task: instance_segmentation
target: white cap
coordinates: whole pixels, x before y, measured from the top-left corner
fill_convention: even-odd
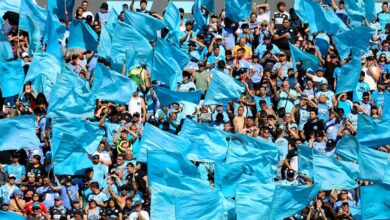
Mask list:
[[[23,52],[22,54],[22,58],[29,57],[30,57],[28,53],[27,52]]]

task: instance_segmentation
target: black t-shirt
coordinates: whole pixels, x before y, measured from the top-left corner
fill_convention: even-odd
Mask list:
[[[43,166],[39,164],[39,166],[38,167],[34,167],[33,165],[28,166],[27,171],[27,172],[31,172],[35,174],[35,180],[38,181],[38,179],[40,176],[44,176],[46,173],[46,172]]]
[[[109,208],[109,207],[105,209],[105,214],[106,212],[107,217],[115,218],[119,217],[120,211],[120,209],[115,207],[113,208]]]
[[[296,156],[298,156],[298,152],[297,149],[291,149],[293,150],[289,150],[286,156],[286,159],[290,160],[292,158]]]
[[[126,206],[125,206],[122,211],[122,213],[125,217],[125,214],[128,218],[133,211],[134,213],[134,211],[133,207],[130,207],[130,208]]]
[[[307,140],[310,138],[310,134],[313,132],[324,130],[325,127],[323,121],[318,119],[317,119],[313,121],[308,121],[304,126],[304,133]]]
[[[56,220],[65,220],[67,219],[67,215],[68,215],[72,214],[64,207],[60,208],[53,207],[49,209],[49,214],[50,212],[51,219]]]
[[[146,190],[146,183],[143,178],[147,174],[144,171],[140,170],[138,170],[133,174],[129,174],[126,178],[129,184],[132,182],[133,175],[134,175],[135,182],[136,182],[138,186],[138,190],[142,192],[145,192]]]
[[[279,39],[281,40],[276,40],[275,43],[280,49],[285,50],[289,50],[289,43],[295,44],[298,35],[298,31],[295,29],[291,27],[289,28],[283,28],[279,29],[276,31],[276,35],[281,36],[287,33],[289,33],[290,36],[285,38]]]
[[[74,218],[75,215],[77,214],[81,216],[87,215],[86,214],[83,208],[80,208],[76,209],[78,208],[74,208],[72,209],[67,213],[70,215],[71,219]]]

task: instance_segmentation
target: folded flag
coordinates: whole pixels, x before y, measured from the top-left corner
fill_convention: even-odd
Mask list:
[[[56,83],[58,74],[62,73],[61,72],[61,64],[58,58],[48,53],[38,53],[34,55],[31,63],[24,82],[25,83],[31,82],[33,90],[37,93],[43,93],[48,100],[49,100],[52,88],[55,83]]]
[[[70,27],[70,33],[67,47],[70,49],[79,48],[77,49],[92,51],[97,51],[98,39],[98,34],[92,29],[90,25],[85,22],[87,21],[76,19],[72,22],[72,23]]]
[[[337,50],[339,53],[341,59],[343,59],[347,58],[350,53],[351,50],[356,50],[353,52],[362,53],[366,52],[369,45],[368,45],[372,35],[371,32],[372,31],[369,27],[363,26],[360,27],[357,27],[347,31],[338,34],[334,36],[334,39]],[[354,37],[359,35],[359,38]]]
[[[360,56],[353,56],[351,61],[342,65],[342,66],[335,69],[337,86],[336,84],[336,94],[339,94],[345,92],[353,91],[356,87],[359,80],[361,69],[361,60]]]
[[[168,61],[164,55],[156,51],[155,50],[152,54],[151,63],[151,68],[152,80],[156,80],[164,83],[169,86],[169,88],[173,91],[177,91],[177,83],[182,80],[180,80],[180,77],[182,77],[182,72],[179,66],[175,62],[173,65]]]
[[[39,140],[36,134],[36,130],[35,126],[36,122],[35,116],[31,115],[22,115],[24,116],[19,116],[3,119],[0,120],[0,129],[2,132],[0,139],[0,151],[11,150],[18,150],[25,147],[37,146],[41,145],[40,144]]]
[[[23,87],[24,79],[25,77],[23,67],[22,60],[19,59],[17,60],[4,63],[0,63],[0,80],[2,95],[2,97],[10,97],[16,95],[18,95],[21,90]]]
[[[207,91],[206,96],[204,101],[204,105],[215,105],[219,103],[226,103],[231,100],[238,100],[241,96],[245,89],[244,85],[239,81],[233,78],[233,77],[226,73],[218,71],[215,71],[209,87]]]
[[[161,105],[166,107],[174,103],[188,102],[189,103],[199,104],[201,97],[201,90],[199,90],[192,92],[180,92],[172,91],[164,87],[158,86],[154,86],[153,88],[158,98]]]
[[[294,67],[294,71],[297,71],[296,62],[301,61],[303,69],[306,70],[310,68],[314,70],[315,69],[319,66],[320,63],[317,57],[314,55],[301,50],[294,46],[293,44],[289,43],[292,61]]]
[[[212,128],[209,126],[200,124],[192,120],[186,119],[180,131],[179,136],[187,139],[192,140],[191,148],[187,155],[187,158],[197,161],[220,162],[224,161],[226,157],[228,142],[226,138],[229,134],[225,132]]]
[[[373,185],[363,186],[360,188],[361,194],[361,203],[362,211],[361,209],[362,219],[366,220],[383,219],[390,219],[390,202],[389,198],[390,192],[390,185],[382,184],[375,184]]]
[[[100,128],[98,122],[91,122],[86,120],[76,119],[66,120],[68,119],[54,119],[52,122],[53,129],[52,127],[53,134],[52,141],[53,141],[52,146],[52,153],[54,154],[60,146],[60,144],[64,143],[67,141],[74,141],[80,144],[87,153],[92,154],[97,150],[99,144],[102,139],[104,134],[104,130]],[[68,135],[69,139],[62,138],[66,134]]]
[[[38,23],[34,21],[31,17],[27,16],[29,28],[29,47],[28,51],[30,55],[33,55],[40,51],[41,51],[42,46],[41,41],[41,36],[39,27]]]
[[[270,219],[281,219],[289,217],[295,214],[301,210],[309,204],[318,193],[321,187],[319,184],[314,184],[312,185],[308,185],[286,186],[278,185],[276,186],[272,202],[270,213],[269,212]]]
[[[239,22],[244,19],[250,17],[251,9],[251,0],[226,0],[225,7],[226,13],[226,17],[235,22]]]
[[[359,174],[358,165],[355,163],[343,161],[339,161],[332,157],[327,156],[317,152],[313,152],[313,165],[314,181],[321,184],[321,190],[330,190],[337,189],[335,190],[350,189],[355,189],[358,185],[356,181]]]
[[[153,125],[147,123],[144,128],[142,139],[140,144],[141,148],[140,153],[136,157],[138,161],[145,162],[147,161],[147,151],[154,150],[161,150],[169,152],[175,152],[180,153],[185,156],[188,151],[190,146],[190,141],[184,138],[164,131]]]
[[[85,174],[85,169],[90,168],[93,166],[92,162],[88,156],[85,147],[78,142],[74,140],[72,135],[68,134],[64,134],[60,142],[58,149],[53,153],[53,157],[52,162],[54,166],[54,173],[57,175],[81,175]]]
[[[163,21],[168,30],[180,30],[180,12],[178,8],[173,4],[172,0],[170,0],[165,10],[164,14]]]
[[[343,160],[352,162],[353,161],[357,162],[358,160],[358,156],[359,144],[357,141],[355,136],[349,135],[344,135],[338,142],[336,148],[335,155],[343,159]]]
[[[4,13],[8,11],[15,12],[15,13],[19,13],[20,11],[21,0],[3,0],[1,1],[0,2],[0,17],[3,17]]]
[[[121,74],[109,69],[99,62],[96,66],[95,73],[91,90],[94,95],[96,99],[100,99],[110,101],[117,103],[127,104],[130,100],[137,88],[137,86],[133,80],[129,78],[124,76]]]
[[[388,153],[379,151],[362,145],[360,145],[359,150],[359,161],[358,159],[359,167],[359,179],[364,180],[375,181],[373,182],[381,183],[390,184],[390,157]]]
[[[296,14],[304,24],[308,23],[307,14],[306,16],[305,7],[305,0],[295,0],[294,3],[293,7]]]
[[[387,145],[390,143],[390,121],[377,120],[363,114],[359,114],[358,117],[357,133],[356,137],[360,145],[365,145],[363,146],[374,148]]]
[[[130,10],[126,10],[125,13],[125,23],[129,24],[131,26],[148,40],[155,40],[157,37],[157,31],[160,30],[165,27],[165,26],[164,22],[149,15],[149,14],[138,12],[134,12]]]
[[[86,80],[82,79],[66,66],[64,66],[61,74],[58,78],[55,85],[54,85],[51,93],[50,100],[47,117],[53,118],[55,117],[68,118],[72,118],[93,117],[94,113],[95,105],[95,99],[90,89],[89,84]]]

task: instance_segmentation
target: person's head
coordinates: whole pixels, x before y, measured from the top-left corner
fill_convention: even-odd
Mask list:
[[[54,201],[55,199],[55,206],[57,207],[61,207],[63,203],[62,198],[63,197],[58,196],[56,197],[55,197]]]
[[[219,56],[220,54],[220,48],[218,47],[214,47],[213,50],[215,56]]]
[[[286,18],[284,19],[283,20],[283,27],[285,28],[289,28],[290,26],[290,21]]]
[[[327,100],[327,98],[325,94],[321,94],[319,97],[319,103],[321,103],[326,104]]]
[[[245,53],[245,48],[239,48],[237,51],[237,57],[238,59],[242,59],[244,57]]]
[[[40,198],[38,193],[34,192],[32,198],[33,201],[35,202],[39,201]]]
[[[384,51],[389,51],[390,42],[386,40],[382,42],[382,46]]]
[[[224,128],[222,129],[226,132],[231,132],[232,128],[232,126],[230,122],[228,121],[224,123]]]
[[[193,23],[191,21],[187,21],[185,24],[186,31],[191,31],[193,27]]]
[[[34,183],[35,181],[35,174],[32,172],[28,172],[27,174],[28,180],[27,178],[28,183]]]
[[[134,122],[134,123],[139,121],[140,119],[140,113],[136,112],[132,115],[133,119],[132,117],[132,122]]]
[[[244,107],[243,106],[239,106],[238,109],[238,116],[243,116],[244,112]]]
[[[6,211],[10,210],[9,209],[9,202],[7,201],[3,202],[2,205],[1,210]]]
[[[124,157],[121,153],[119,156],[118,154],[116,161],[117,165],[122,165],[124,162]]]
[[[257,18],[257,14],[254,12],[252,12],[250,16],[250,22],[254,23],[255,21],[256,23]]]
[[[311,109],[313,110],[310,110],[310,119],[313,120],[317,119],[317,111],[315,109]]]
[[[88,1],[84,0],[85,1],[82,1],[81,7],[85,13],[88,9],[89,5]]]
[[[232,51],[230,50],[225,50],[225,59],[226,61],[230,61],[232,58]]]
[[[102,13],[106,13],[108,10],[108,4],[105,2],[101,4],[100,8]]]
[[[286,54],[283,52],[281,52],[278,57],[279,57],[279,61],[282,62],[286,61],[287,59]]]
[[[90,200],[89,203],[89,207],[94,209],[95,207],[96,209],[96,205],[97,205],[95,200]]]
[[[172,120],[176,120],[178,116],[178,110],[174,110],[176,109],[172,110],[169,114],[169,116]]]
[[[255,122],[254,118],[250,116],[251,117],[247,117],[246,127],[250,127],[254,126],[254,122]]]
[[[95,194],[96,194],[100,193],[100,189],[99,184],[98,182],[91,182],[89,186],[90,186],[91,191]]]
[[[319,198],[316,202],[316,208],[318,209],[322,208],[323,205],[323,201],[320,199]]]
[[[368,103],[369,103],[370,96],[369,92],[364,92],[362,98],[363,96],[363,102],[367,104]]]
[[[239,39],[239,45],[240,47],[244,47],[247,43],[247,42],[246,38],[242,37]]]
[[[288,169],[287,172],[287,180],[289,181],[293,181],[295,176],[295,171],[292,169]]]
[[[11,158],[13,164],[14,163],[15,164],[19,162],[19,154],[15,153],[16,154],[13,154]]]
[[[264,128],[263,126],[261,130],[263,131],[261,133],[263,138],[267,138],[268,139],[269,138],[271,134],[270,133],[270,129],[268,127],[264,126]]]
[[[183,8],[179,8],[180,18],[183,19],[185,12]]]
[[[361,71],[359,79],[359,82],[363,82],[365,78],[365,72],[363,71]]]
[[[8,182],[11,186],[12,185],[15,183],[16,177],[14,174],[10,174],[8,178]]]
[[[131,162],[129,162],[126,167],[126,168],[129,174],[130,173],[134,173],[135,171],[135,165]]]
[[[342,0],[340,0],[339,3],[339,9],[344,9],[345,7],[344,1]]]
[[[249,25],[247,23],[243,23],[241,26],[241,28],[243,32],[243,33],[247,33],[248,30],[249,32]]]
[[[83,13],[84,12],[82,7],[78,7],[76,10],[76,17],[82,17]]]
[[[116,205],[115,200],[112,198],[111,197],[108,201],[108,207],[110,208],[114,208]]]
[[[262,100],[260,100],[259,103],[260,109],[266,111],[267,109],[267,105],[266,101]]]
[[[388,10],[388,2],[383,2],[381,7],[383,12],[387,12]]]
[[[119,20],[123,22],[124,22],[125,18],[125,13],[123,10],[118,17]]]
[[[277,3],[277,8],[279,12],[284,12],[286,7],[286,6],[285,2],[281,1]]]
[[[100,163],[100,158],[99,154],[95,154],[94,156],[93,154],[92,160],[93,164],[95,164],[96,165]]]
[[[381,80],[377,82],[379,83],[377,85],[378,91],[383,92],[385,89],[385,83]]]
[[[316,71],[316,75],[319,77],[323,77],[324,75],[324,71],[323,67],[319,66],[321,67],[318,67]]]
[[[140,2],[140,6],[141,10],[146,10],[147,6],[147,0],[141,0]]]
[[[137,202],[136,200],[134,207],[135,205],[135,210],[138,212],[142,211],[142,202],[138,200]]]
[[[39,215],[41,212],[41,208],[38,202],[34,202],[32,206],[32,214],[35,216]]]
[[[342,208],[341,206],[343,212],[348,213],[349,213],[349,203],[347,202],[343,202],[342,204]]]
[[[292,114],[290,113],[286,113],[284,117],[284,121],[288,123],[291,123],[292,121]]]
[[[326,92],[328,89],[328,84],[326,80],[322,80],[320,84],[320,87],[323,92]]]
[[[282,86],[284,91],[288,91],[290,89],[290,85],[288,81],[283,81]]]
[[[314,85],[313,81],[310,79],[309,78],[306,82],[306,88],[308,89],[312,89]]]
[[[346,190],[341,190],[340,193],[340,199],[343,200],[347,200],[348,198],[348,191]]]

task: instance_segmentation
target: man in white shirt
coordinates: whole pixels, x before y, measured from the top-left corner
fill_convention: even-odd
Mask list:
[[[142,211],[142,203],[140,201],[136,201],[135,204],[135,211],[130,214],[129,219],[130,220],[136,220],[140,219],[145,220],[149,220],[149,216],[148,212],[144,211],[143,209]]]
[[[82,17],[85,18],[89,15],[92,16],[92,20],[94,20],[94,16],[92,12],[90,11],[88,11],[89,4],[88,1],[84,0],[85,1],[82,1],[81,7],[83,11],[83,13]]]

